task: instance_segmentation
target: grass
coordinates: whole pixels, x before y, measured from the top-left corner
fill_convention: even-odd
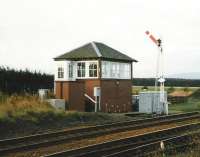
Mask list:
[[[0,98],[2,98],[0,102],[0,139],[11,137],[28,135],[34,133],[43,132],[47,130],[52,130],[64,128],[70,128],[72,127],[93,125],[107,123],[136,119],[136,117],[129,117],[122,114],[118,114],[96,113],[88,113],[84,112],[68,111],[56,110],[52,107],[46,102],[42,102],[37,96],[26,95],[20,96],[19,95],[5,96],[1,95]]]
[[[200,145],[199,145],[197,150],[195,150],[191,149],[190,152],[179,153],[175,155],[169,156],[172,157],[199,157],[200,155]]]
[[[193,146],[190,145],[190,146],[186,148],[182,148],[184,149],[178,151],[177,153],[176,149],[173,154],[167,156],[170,157],[199,157],[200,155],[200,149],[199,136],[195,137],[192,137],[192,140]],[[188,142],[187,144],[189,144]]]
[[[200,98],[198,99],[193,98],[189,98],[188,101],[188,102],[176,104],[173,104],[169,105],[169,112],[172,113],[188,112],[196,111],[200,111]]]
[[[187,102],[183,103],[173,104],[169,105],[169,111],[170,113],[185,112],[200,111],[200,89],[196,90],[195,90],[189,98]]]
[[[181,152],[176,152],[170,155],[168,155],[160,153],[156,153],[152,155],[148,156],[151,157],[199,157],[200,155],[200,145],[199,143],[194,147],[196,148],[190,148],[190,149],[186,151],[184,150]]]
[[[191,149],[189,152],[179,153],[173,156],[170,157],[199,157],[200,155],[200,143],[197,147],[197,149]]]
[[[9,118],[13,119],[11,118],[17,119],[18,117],[22,117],[25,115],[30,115],[34,112],[41,113],[45,111],[45,112],[49,112],[53,111],[53,108],[49,106],[49,104],[45,102],[41,102],[38,97],[34,96],[27,95],[23,96],[20,96],[14,95],[7,98],[2,102],[0,104],[0,118],[5,118],[5,117]]]

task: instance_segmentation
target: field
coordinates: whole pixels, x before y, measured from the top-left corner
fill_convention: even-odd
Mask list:
[[[169,109],[170,113],[174,113],[185,112],[200,111],[200,99],[190,98],[189,97],[188,102],[184,103],[176,104],[169,105]]]
[[[169,92],[168,93],[168,94],[174,91],[182,91],[187,90],[193,92],[194,92],[199,89],[200,89],[200,87],[165,87],[165,91]],[[155,87],[153,86],[132,86],[132,94],[137,94],[141,91],[154,91]]]

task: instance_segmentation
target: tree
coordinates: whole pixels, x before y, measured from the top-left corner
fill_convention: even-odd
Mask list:
[[[26,92],[33,93],[37,92],[38,89],[42,88],[49,89],[53,89],[53,81],[54,83],[53,75],[45,74],[46,73],[36,72],[37,71],[32,72],[29,70],[28,69],[24,70],[18,70],[7,67],[0,66],[0,91],[10,94],[17,93],[22,93]]]

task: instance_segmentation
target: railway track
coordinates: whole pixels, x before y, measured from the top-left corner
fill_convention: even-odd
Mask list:
[[[115,123],[111,124],[101,125],[90,127],[77,129],[62,131],[51,132],[42,134],[39,134],[28,136],[17,138],[2,140],[0,140],[0,155],[3,155],[14,152],[23,151],[34,149],[42,147],[54,145],[81,139],[88,138],[114,133],[143,128],[161,124],[168,124],[173,122],[177,122],[198,118],[200,118],[200,116],[199,112],[190,112],[192,113],[178,114],[172,115],[153,118],[142,119],[140,120],[128,121],[121,123]]]
[[[192,133],[187,133],[183,135],[178,135],[173,137],[169,137],[164,139],[158,139],[154,141],[150,142],[148,142],[139,146],[130,148],[131,149],[125,149],[121,151],[117,151],[114,153],[107,155],[103,156],[106,157],[134,157],[132,156],[141,157],[148,157],[158,155],[156,156],[160,155],[162,156],[163,154],[168,155],[176,155],[176,153],[181,152],[185,152],[190,150],[190,148],[195,148],[198,143],[199,145],[199,142],[195,142],[194,139],[197,138],[199,139],[200,137],[200,129],[198,132]],[[161,148],[161,144],[162,142],[162,146]]]
[[[191,134],[186,134],[187,130],[194,131],[200,131],[200,123],[191,123],[193,124],[189,124],[170,128],[143,134],[135,136],[117,140],[115,140],[98,144],[71,150],[59,152],[52,154],[44,156],[45,157],[125,157],[146,156],[156,151],[161,151],[160,147],[160,143],[161,141],[167,145],[176,144],[182,144],[186,142],[192,142]]]

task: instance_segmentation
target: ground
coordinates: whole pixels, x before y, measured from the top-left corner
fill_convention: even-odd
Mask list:
[[[21,96],[17,95],[9,96],[10,97],[5,96],[0,96],[0,139],[9,138],[17,136],[22,136],[36,133],[40,132],[44,132],[48,130],[51,130],[75,127],[81,127],[93,125],[109,123],[138,119],[143,118],[138,115],[134,117],[126,116],[124,114],[96,113],[79,112],[73,111],[66,111],[56,110],[49,105],[48,103],[40,101],[37,96],[25,95]],[[147,116],[149,115],[145,115],[145,117]]]
[[[192,93],[189,97],[188,101],[184,103],[177,104],[173,104],[169,105],[169,111],[170,113],[185,112],[200,111],[200,90],[196,88],[192,88],[190,89],[192,90],[188,89],[193,92]],[[183,153],[179,153],[172,157],[199,157],[200,155],[200,145],[198,146],[196,147],[198,148],[192,149],[189,151]]]
[[[188,101],[189,102],[177,104],[173,104],[169,105],[169,112],[172,113],[186,112],[199,111],[200,111],[200,99],[194,98],[189,98]]]
[[[182,94],[189,95],[189,98],[187,102],[175,104],[170,104],[169,107],[169,112],[170,114],[175,113],[189,112],[196,111],[200,111],[200,87],[165,87],[165,89],[168,93],[169,94],[176,94],[174,95]],[[199,157],[200,155],[200,145],[196,148],[198,149],[192,149],[189,151],[183,153],[179,153],[170,157]],[[132,88],[132,92],[133,94],[137,94],[141,91],[150,91],[154,90],[154,87],[152,86],[148,87],[138,86],[137,86]]]
[[[2,94],[0,94],[0,139],[9,138],[17,136],[22,136],[36,133],[40,132],[44,132],[48,130],[54,130],[60,128],[83,127],[91,125],[95,125],[104,123],[108,123],[128,120],[139,119],[149,116],[150,115],[144,115],[132,117],[127,116],[124,114],[118,114],[96,113],[87,113],[71,111],[61,111],[53,109],[48,103],[40,101],[37,96],[24,95],[22,96],[14,95],[9,97]],[[195,87],[191,88],[179,87],[178,88],[166,87],[169,93],[176,92],[186,92],[191,94],[187,102],[178,104],[169,104],[169,113],[176,113],[185,112],[200,111],[200,89]],[[178,155],[185,157],[194,156],[200,152],[192,149],[191,152],[187,152],[183,154]],[[143,90],[142,87],[134,87],[134,92]],[[145,90],[153,90],[153,87],[149,87]]]
[[[199,149],[195,150],[191,150],[190,152],[186,152],[174,155],[175,156],[170,156],[173,157],[199,157],[200,155],[200,149]],[[200,146],[198,147],[199,148]]]

